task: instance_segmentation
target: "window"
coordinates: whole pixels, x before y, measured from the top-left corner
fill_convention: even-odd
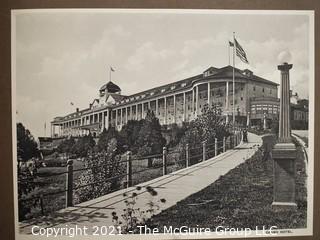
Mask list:
[[[161,90],[161,93],[165,92],[166,89],[165,88]]]
[[[266,89],[262,88],[262,92],[265,92],[265,90]]]
[[[181,86],[181,87],[185,87],[186,85],[186,83],[182,83]]]
[[[243,101],[243,97],[241,97],[241,101]]]
[[[176,87],[175,86],[171,86],[171,90],[174,90]]]
[[[272,89],[270,89],[270,94],[272,94]]]
[[[253,91],[257,90],[256,89],[254,85],[253,87]]]

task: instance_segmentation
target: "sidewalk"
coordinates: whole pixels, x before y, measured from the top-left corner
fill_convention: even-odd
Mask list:
[[[203,189],[217,180],[220,176],[225,174],[252,156],[262,144],[262,137],[249,133],[248,134],[249,143],[242,143],[234,149],[228,151],[208,160],[155,179],[138,185],[141,186],[151,186],[158,192],[157,199],[166,198],[166,203],[162,205],[160,210],[166,209],[174,205],[192,194],[197,192]],[[131,193],[135,190],[135,186],[131,188],[120,190],[110,194],[64,209],[45,217],[20,223],[20,233],[25,234],[30,234],[32,226],[35,225],[42,227],[65,227],[67,224],[69,228],[77,225],[78,227],[85,226],[92,230],[92,226],[112,226],[112,220],[111,213],[115,211],[118,215],[122,214],[125,207],[123,200],[123,193],[127,192]],[[147,210],[147,204],[151,199],[149,193],[141,190],[139,193],[136,207],[140,207],[141,210]]]

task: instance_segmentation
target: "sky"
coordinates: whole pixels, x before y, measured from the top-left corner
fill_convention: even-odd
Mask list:
[[[309,17],[301,14],[263,14],[256,12],[252,14],[232,14],[212,12],[148,12],[130,12],[102,11],[96,12],[92,10],[79,12],[73,11],[20,12],[16,14],[14,47],[15,51],[16,95],[17,121],[23,123],[35,137],[50,135],[50,122],[54,117],[68,114],[77,108],[86,109],[91,101],[98,96],[99,88],[109,80],[109,70],[111,65],[114,70],[111,77],[113,82],[120,86],[123,95],[128,95],[199,74],[210,66],[221,67],[229,65],[228,44],[234,32],[238,41],[247,53],[249,64],[242,63],[237,57],[236,67],[242,69],[249,68],[257,75],[278,83],[280,82],[280,73],[276,66],[285,60],[294,65],[290,73],[291,89],[302,98],[308,98],[309,66]],[[44,128],[45,122],[47,127],[45,132]]]

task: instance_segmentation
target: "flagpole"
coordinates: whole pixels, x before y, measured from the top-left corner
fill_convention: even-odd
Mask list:
[[[230,43],[228,41],[228,62],[229,64],[227,65],[230,65]]]
[[[235,51],[236,47],[235,42],[235,32],[233,32],[233,45],[234,43],[233,50],[233,107],[232,111],[233,117],[233,130],[235,127]]]

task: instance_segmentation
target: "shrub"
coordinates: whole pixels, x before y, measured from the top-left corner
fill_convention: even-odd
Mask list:
[[[74,153],[77,157],[84,157],[88,156],[88,153],[92,151],[95,145],[95,142],[91,134],[90,134],[79,138],[73,146],[71,147],[70,152]]]
[[[223,139],[223,137],[227,137],[232,134],[230,132],[231,126],[225,123],[224,119],[221,115],[221,111],[218,107],[214,106],[210,108],[206,105],[203,110],[201,115],[189,124],[186,130],[184,135],[181,139],[178,148],[181,152],[185,152],[185,148],[186,144],[189,144],[189,149],[194,149],[191,155],[197,155],[201,154],[202,150],[202,142],[205,141],[209,144],[214,143],[216,137],[219,140]],[[191,165],[199,161],[197,160],[198,159],[191,158],[190,161]]]
[[[84,171],[76,183],[76,197],[79,203],[80,202],[86,201],[106,194],[114,190],[119,189],[121,180],[121,177],[117,178],[109,179],[123,174],[124,170],[123,166],[120,164],[121,156],[117,154],[117,140],[114,138],[109,141],[108,146],[106,150],[98,153],[91,152],[86,160],[85,164],[85,168],[90,168]]]
[[[143,187],[137,186],[136,191],[128,195],[128,193],[124,193],[123,195],[126,208],[122,210],[124,211],[119,217],[117,212],[112,212],[112,220],[116,229],[123,234],[137,234],[141,230],[137,227],[145,225],[151,228],[155,226],[152,221],[152,217],[160,210],[162,204],[166,204],[166,200],[164,198],[157,200],[154,199],[158,194],[156,190],[149,186]],[[139,198],[139,194],[141,194],[142,190],[144,190],[149,193],[152,199],[147,203],[147,209],[145,210],[136,207],[137,202]]]

